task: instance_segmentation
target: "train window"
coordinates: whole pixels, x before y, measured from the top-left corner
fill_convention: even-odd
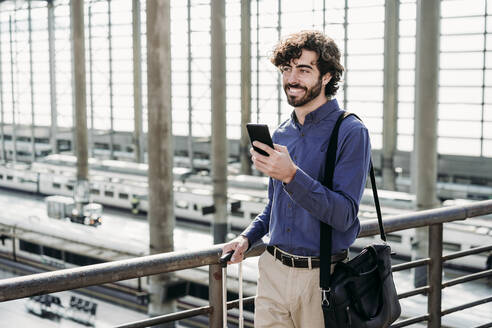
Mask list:
[[[60,250],[53,248],[45,246],[43,246],[43,254],[50,257],[58,259],[62,259],[62,253]]]
[[[94,148],[98,149],[102,149],[109,150],[109,144],[107,143],[103,143],[97,142],[95,143],[94,144]]]
[[[231,214],[232,216],[242,218],[244,217],[244,212],[242,211],[232,211]]]
[[[52,187],[55,188],[60,189],[61,187],[62,186],[58,183],[52,183]]]
[[[98,259],[93,258],[77,254],[66,251],[65,254],[65,261],[69,263],[81,266],[96,264],[105,262]]]
[[[114,196],[114,192],[112,191],[106,191],[105,190],[104,195],[108,197],[112,197]]]
[[[119,193],[118,197],[121,199],[129,199],[129,195],[126,193]]]
[[[444,250],[453,251],[460,251],[461,249],[461,245],[456,243],[444,242],[443,243],[443,248]]]
[[[193,204],[193,209],[194,211],[198,211],[198,207],[197,204]]]
[[[97,189],[93,189],[93,187],[90,191],[91,194],[95,195],[99,195],[100,193],[101,192]]]
[[[113,150],[116,151],[121,151],[121,145],[118,144],[114,144],[113,146]]]
[[[72,191],[74,187],[73,185],[66,185],[67,190]]]
[[[393,234],[386,234],[387,240],[387,241],[401,243],[402,239],[402,236]]]
[[[13,176],[7,175],[7,180],[13,180]]]
[[[0,179],[3,179],[3,174],[0,174]]]
[[[41,246],[38,244],[30,242],[20,239],[19,242],[19,246],[20,250],[35,254],[41,254]]]

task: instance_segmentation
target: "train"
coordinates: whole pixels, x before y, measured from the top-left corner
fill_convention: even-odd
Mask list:
[[[89,163],[90,189],[91,201],[112,207],[131,210],[137,199],[139,211],[146,212],[148,208],[148,196],[147,165],[139,163],[96,159],[90,158]],[[56,195],[71,196],[76,182],[76,158],[71,155],[48,155],[41,161],[28,164],[12,164],[0,165],[0,187],[46,195]],[[213,193],[211,177],[207,171],[195,171],[182,167],[175,167],[173,171],[174,179],[174,212],[177,220],[185,221],[209,226],[213,218],[213,213],[206,214],[213,204]],[[267,191],[268,179],[262,176],[232,175],[228,175],[228,222],[232,233],[239,233],[262,211],[267,201]],[[486,218],[473,219],[445,224],[443,248],[445,252],[463,250],[482,245],[492,244],[492,224],[490,215]],[[400,192],[380,190],[379,195],[382,206],[383,218],[388,215],[404,214],[413,210],[414,196]],[[403,258],[410,258],[412,245],[415,241],[414,230],[406,230],[389,234],[393,249]],[[488,253],[451,261],[452,265],[461,266],[466,269],[484,269]],[[359,218],[363,220],[376,218],[376,214],[372,201],[372,191],[366,188],[359,210]],[[356,241],[355,247],[362,247],[370,242],[370,238],[361,238]],[[443,205],[454,205],[457,201],[448,200]]]

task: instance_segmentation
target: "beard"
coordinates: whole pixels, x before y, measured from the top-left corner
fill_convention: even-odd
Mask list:
[[[318,97],[321,92],[322,88],[322,80],[320,77],[317,84],[310,88],[308,88],[299,84],[284,84],[284,90],[286,94],[289,105],[294,107],[298,107],[302,106],[306,104],[317,97]],[[305,91],[303,96],[299,98],[288,94],[288,88],[290,87],[299,88]]]

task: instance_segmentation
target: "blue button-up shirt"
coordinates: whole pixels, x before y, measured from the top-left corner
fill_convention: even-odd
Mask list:
[[[332,190],[322,185],[326,158],[326,153],[331,133],[338,117],[342,112],[334,98],[307,115],[303,125],[299,124],[294,111],[291,117],[277,128],[272,137],[273,142],[287,147],[291,158],[298,168],[293,180],[285,185],[281,181],[270,178],[268,190],[268,202],[262,213],[255,218],[243,234],[252,243],[267,235],[265,242],[270,245],[275,245],[287,252],[303,256],[319,256],[320,244],[320,220],[332,226],[332,252],[335,253],[347,248],[353,243],[360,230],[360,224],[357,215],[360,201],[363,193],[370,162],[370,142],[367,128],[353,116],[346,118],[340,126]]]

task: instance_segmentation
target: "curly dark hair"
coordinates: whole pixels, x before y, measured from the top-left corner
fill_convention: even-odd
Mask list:
[[[335,95],[339,87],[338,84],[341,78],[344,68],[340,61],[341,54],[334,40],[326,36],[322,32],[316,31],[301,31],[288,36],[277,44],[270,59],[270,60],[277,68],[290,63],[292,59],[300,58],[303,49],[314,51],[318,54],[317,66],[322,76],[328,72],[331,74],[331,79],[325,87],[325,95],[330,97]]]

